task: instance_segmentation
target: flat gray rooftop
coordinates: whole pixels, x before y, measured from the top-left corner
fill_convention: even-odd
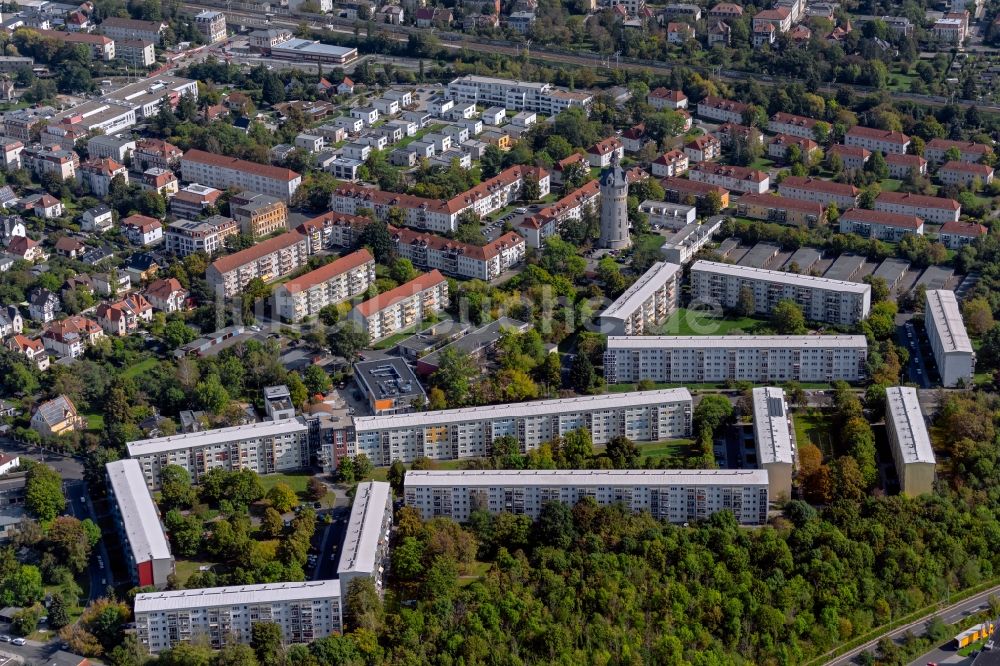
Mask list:
[[[829,269],[824,273],[823,277],[831,279],[846,281],[856,281],[855,278],[860,272],[866,261],[865,257],[859,255],[849,254],[844,254],[837,258]]]
[[[954,269],[937,266],[930,266],[919,277],[914,286],[915,288],[921,285],[925,286],[927,290],[932,290],[943,289],[954,274]]]
[[[780,251],[780,247],[776,245],[768,243],[757,243],[738,261],[738,265],[756,268],[769,268],[771,263]]]
[[[822,256],[821,252],[813,248],[804,247],[795,251],[789,259],[783,266],[782,269],[787,271],[793,263],[798,267],[798,272],[806,274],[819,262]]]

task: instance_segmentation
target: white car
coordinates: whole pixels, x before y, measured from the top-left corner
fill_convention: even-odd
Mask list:
[[[23,638],[17,637],[19,638],[15,638],[10,642],[14,645],[18,646],[22,646],[26,645],[26,640]]]

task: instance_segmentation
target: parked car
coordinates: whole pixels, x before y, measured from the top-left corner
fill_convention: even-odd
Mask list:
[[[24,638],[18,637],[19,638],[15,638],[10,642],[14,645],[18,646],[22,646],[26,645],[26,641]]]
[[[10,642],[12,638],[8,635],[0,635],[0,642]]]

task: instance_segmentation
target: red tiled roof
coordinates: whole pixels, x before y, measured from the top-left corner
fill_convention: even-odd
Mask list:
[[[725,99],[713,96],[709,96],[700,101],[698,106],[705,105],[706,107],[742,113],[748,108],[747,104],[735,101]]]
[[[858,222],[876,224],[916,230],[922,226],[923,222],[919,217],[858,208],[851,208],[844,212],[840,218]]]
[[[668,165],[676,161],[687,159],[687,156],[681,151],[676,149],[667,152],[657,158],[653,163],[656,164]]]
[[[789,9],[783,7],[779,7],[781,8],[760,11],[753,17],[756,21],[758,19],[765,20],[783,20],[789,17],[790,13]]]
[[[812,129],[821,121],[811,118],[782,112],[776,112],[771,118],[772,121],[783,124],[787,124]]]
[[[886,164],[893,164],[921,168],[928,163],[924,158],[917,155],[892,153],[885,155]]]
[[[649,97],[652,97],[660,99],[666,99],[675,102],[680,102],[687,99],[683,92],[679,90],[668,89],[664,87],[658,87],[649,93]]]
[[[302,177],[298,173],[286,168],[267,165],[231,157],[210,153],[195,149],[191,149],[185,153],[183,159],[196,162],[210,166],[247,172],[266,178],[287,182]]]
[[[293,294],[323,283],[338,275],[342,274],[374,260],[372,256],[367,249],[360,249],[348,255],[339,258],[328,264],[285,283],[283,287],[288,293]]]
[[[881,192],[876,199],[876,202],[884,201],[889,203],[930,208],[952,210],[959,210],[961,206],[958,202],[952,199],[906,193],[892,192]]]
[[[246,264],[259,259],[269,254],[292,246],[299,242],[304,241],[305,237],[297,231],[290,231],[276,237],[262,241],[256,245],[236,253],[222,257],[210,265],[220,273],[225,274]]]
[[[685,145],[686,148],[691,148],[697,150],[702,150],[709,145],[714,144],[719,145],[720,143],[719,139],[713,135],[709,134],[703,134],[705,135],[700,135],[694,138]]]
[[[977,237],[985,235],[989,232],[985,226],[974,222],[956,221],[948,221],[940,228],[939,233],[943,233],[969,237]]]
[[[305,221],[295,229],[303,234],[307,234],[314,231],[320,231],[329,226],[339,226],[348,225],[363,228],[370,224],[372,220],[368,218],[329,211],[320,215]]]
[[[870,150],[857,146],[849,146],[842,144],[836,144],[829,149],[828,153],[837,154],[843,156],[847,156],[867,159],[871,154]]]
[[[38,246],[38,242],[26,237],[20,236],[15,236],[10,241],[7,248],[10,253],[22,257],[31,249]]]
[[[14,344],[19,350],[23,351],[27,349],[31,349],[37,352],[44,350],[44,343],[39,339],[31,339],[19,334],[13,337],[12,340]]]
[[[128,217],[121,221],[121,225],[127,227],[134,227],[142,233],[147,233],[147,232],[162,226],[160,221],[152,217],[136,214]]]
[[[700,162],[690,167],[691,171],[700,172],[725,177],[734,178],[743,181],[748,181],[760,183],[769,178],[768,174],[764,172],[746,167],[718,164],[710,162]]]
[[[185,291],[177,279],[173,278],[157,279],[147,287],[146,292],[148,295],[161,300],[165,300],[172,294],[179,291]]]
[[[777,209],[782,209],[797,210],[821,216],[824,211],[822,204],[814,202],[805,201],[772,194],[745,193],[738,198],[737,203],[742,203],[754,205],[762,205]]]
[[[598,180],[592,180],[565,196],[561,199],[524,220],[519,226],[527,228],[540,228],[550,221],[557,218],[567,210],[575,207],[584,202],[590,201],[599,194],[600,187]]]
[[[480,246],[456,241],[432,234],[419,232],[406,228],[398,228],[392,227],[392,234],[402,244],[425,243],[430,247],[437,250],[454,249],[461,250],[462,254],[475,260],[486,261],[498,255],[504,249],[512,245],[522,244],[524,240],[517,234],[513,232],[507,232],[488,244]]]
[[[616,137],[611,137],[598,142],[588,149],[588,152],[592,154],[605,155],[622,147],[622,141]]]
[[[570,165],[586,161],[586,158],[581,154],[575,153],[559,161],[552,168],[557,171],[562,171]]]
[[[855,186],[848,184],[829,181],[815,178],[799,176],[788,176],[781,182],[780,187],[786,187],[811,190],[836,195],[857,197],[860,192]]]
[[[910,142],[910,137],[901,132],[877,129],[856,125],[847,132],[847,136],[855,136],[873,139],[902,145]]]
[[[792,135],[784,134],[778,134],[772,139],[772,143],[776,143],[790,146],[793,145],[797,146],[804,151],[809,152],[813,151],[819,148],[818,144],[813,140]]]
[[[939,171],[956,171],[970,173],[981,176],[986,177],[993,173],[994,169],[988,165],[976,163],[971,163],[958,160],[953,160],[947,162],[940,167]]]
[[[398,302],[442,283],[446,280],[439,270],[435,269],[391,290],[357,305],[356,310],[365,318]]]
[[[968,142],[936,138],[926,143],[925,149],[937,149],[945,151],[953,147],[957,148],[962,152],[970,153],[975,152],[983,154],[993,152],[993,150],[989,145],[973,142]]]

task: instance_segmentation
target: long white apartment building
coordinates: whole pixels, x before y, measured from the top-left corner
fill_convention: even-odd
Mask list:
[[[309,244],[306,236],[296,231],[290,231],[279,236],[265,240],[247,249],[219,258],[210,265],[206,272],[206,278],[213,291],[221,291],[224,297],[231,298],[241,293],[245,286],[253,279],[260,278],[266,283],[274,281],[306,265],[309,255]]]
[[[741,524],[757,525],[766,523],[768,507],[768,473],[764,470],[457,470],[407,471],[404,485],[405,505],[417,509],[425,520],[441,516],[465,523],[474,510],[486,510],[493,514],[504,512],[538,518],[545,503],[555,501],[571,506],[588,497],[605,506],[621,503],[634,512],[649,512],[654,518],[680,524],[704,519],[719,511],[730,510]]]
[[[693,301],[721,304],[724,308],[731,309],[739,306],[741,289],[748,287],[753,293],[756,314],[769,314],[780,300],[791,299],[802,308],[807,320],[844,325],[853,325],[869,316],[871,301],[871,287],[867,284],[802,275],[778,271],[699,260],[691,267],[691,296]]]
[[[532,111],[549,115],[554,115],[571,106],[588,107],[594,98],[591,94],[582,92],[572,92],[556,88],[549,83],[520,81],[475,75],[468,75],[454,79],[448,84],[447,91],[448,97],[462,103],[473,103],[487,107],[494,106],[520,111]]]
[[[948,198],[929,196],[909,193],[891,192],[886,191],[879,194],[876,198],[873,210],[884,212],[917,217],[928,222],[939,224],[958,221],[961,214],[961,206],[958,201]]]
[[[935,458],[917,394],[917,390],[912,387],[897,386],[886,388],[886,428],[893,458],[899,479],[901,492],[913,496],[932,492],[935,476]]]
[[[609,336],[604,357],[604,376],[608,383],[635,383],[646,379],[659,383],[685,383],[739,381],[759,383],[796,381],[805,382],[860,381],[866,376],[867,342],[862,335],[824,335],[780,336],[706,335],[702,336]]]
[[[194,149],[186,151],[181,161],[181,171],[185,182],[193,182],[223,190],[232,187],[242,190],[274,196],[288,202],[302,183],[302,175],[286,168],[267,165]]]
[[[924,323],[942,383],[946,387],[954,387],[961,382],[966,386],[971,386],[974,377],[976,356],[964,323],[956,296],[952,290],[927,290]]]
[[[161,590],[168,585],[168,577],[174,573],[174,560],[161,522],[159,513],[148,488],[139,461],[127,459],[106,464],[110,504],[121,541],[131,581],[134,585],[142,587],[153,586]]]
[[[598,322],[602,332],[611,335],[642,335],[651,328],[663,324],[677,308],[679,303],[680,283],[682,273],[680,264],[657,262],[607,308],[600,314]]]
[[[160,489],[160,474],[163,467],[173,464],[186,469],[196,484],[200,477],[213,468],[221,468],[227,471],[247,469],[263,474],[291,471],[307,467],[310,463],[310,451],[307,424],[301,418],[266,421],[244,425],[135,441],[127,445],[129,456],[141,464],[146,485],[152,490]]]
[[[769,495],[772,500],[787,500],[792,498],[792,479],[795,473],[796,456],[789,413],[784,390],[774,387],[759,387],[752,390],[754,441],[757,467],[768,472]]]
[[[675,389],[621,393],[413,413],[354,417],[355,449],[348,454],[364,453],[377,465],[388,465],[397,460],[408,463],[422,456],[438,460],[473,458],[489,456],[495,439],[508,435],[517,438],[523,451],[534,449],[545,442],[579,428],[589,429],[594,444],[605,444],[613,437],[622,435],[634,441],[656,441],[690,436],[691,430],[691,396],[688,389]]]
[[[272,622],[281,626],[283,645],[307,643],[342,631],[341,583],[336,580],[289,582],[142,593],[135,595],[134,616],[139,643],[151,654],[156,654],[180,644],[205,641],[212,648],[219,649],[231,643],[250,643],[253,625],[259,622]]]
[[[684,265],[691,261],[700,250],[711,241],[722,225],[724,219],[720,218],[713,221],[706,221],[700,224],[688,224],[667,238],[660,252],[668,263]]]
[[[366,292],[376,279],[374,259],[367,249],[360,249],[306,274],[279,285],[274,292],[276,311],[284,321],[299,322],[308,317],[315,316],[326,306],[343,302]]]
[[[351,318],[362,326],[372,342],[390,336],[415,324],[430,315],[446,309],[449,303],[448,286],[447,280],[439,271],[435,269],[391,290],[356,305],[352,311]]]
[[[358,484],[349,518],[337,571],[342,590],[346,595],[352,581],[359,578],[371,578],[381,594],[383,588],[383,578],[389,562],[389,542],[393,520],[393,496],[390,483],[370,481]]]

